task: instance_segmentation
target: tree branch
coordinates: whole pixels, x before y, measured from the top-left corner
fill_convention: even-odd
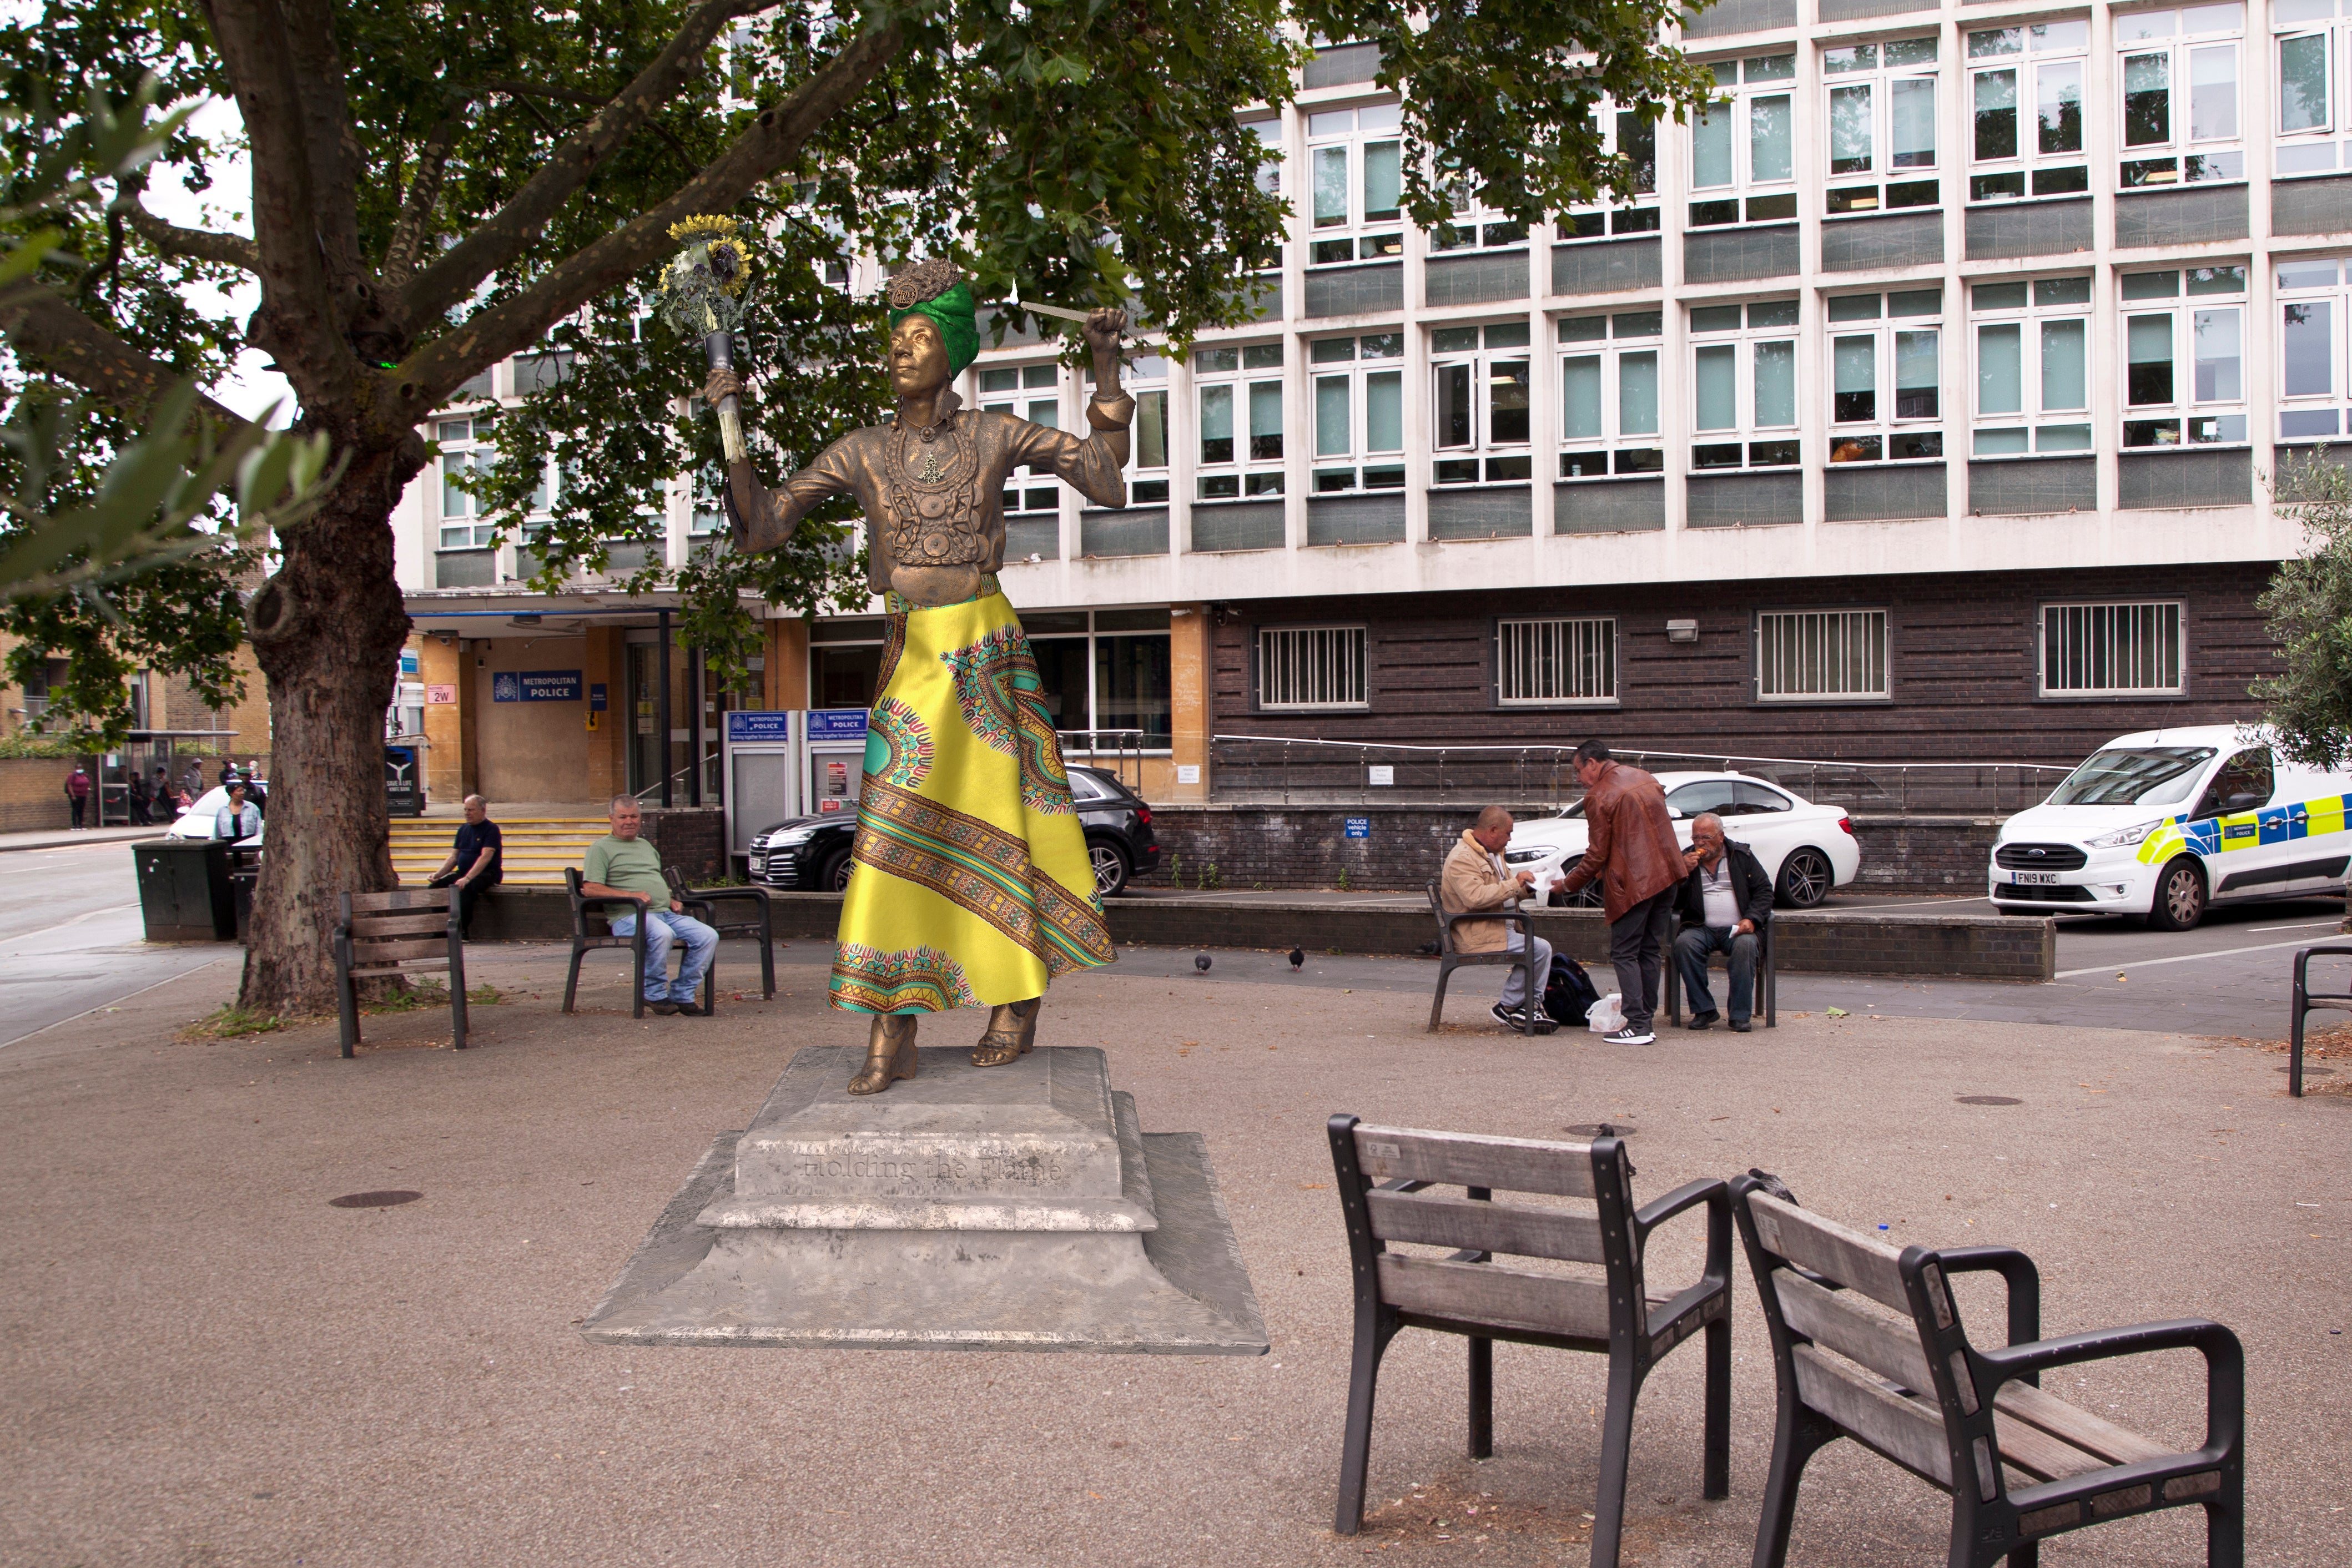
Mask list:
[[[325,0],[278,0],[310,162],[313,219],[324,252],[330,284],[339,296],[359,289],[370,273],[359,237],[357,183],[363,165],[346,92],[331,5]]]
[[[183,378],[170,367],[140,354],[110,332],[44,287],[13,291],[0,310],[0,332],[26,361],[81,387],[134,421],[144,416],[152,401]],[[224,434],[245,426],[246,420],[199,392],[196,406],[217,421]]]
[[[415,423],[475,371],[540,340],[548,322],[561,319],[656,259],[672,246],[668,227],[688,215],[723,212],[777,170],[793,162],[809,136],[859,95],[899,51],[904,36],[896,24],[862,33],[784,101],[761,113],[730,148],[664,203],[572,255],[524,291],[473,317],[424,347],[392,374],[394,393],[382,417],[403,425]]]
[[[395,291],[405,287],[413,277],[417,258],[433,234],[433,221],[448,160],[464,128],[470,99],[454,106],[449,113],[430,131],[419,150],[416,172],[394,226],[382,271],[385,283]]]
[[[552,152],[542,168],[507,204],[419,275],[403,291],[409,321],[422,325],[443,315],[486,277],[520,255],[564,204],[701,66],[701,57],[728,20],[761,9],[768,0],[701,0],[661,53],[582,130]]]
[[[232,266],[249,272],[258,271],[258,255],[254,241],[241,235],[187,228],[173,224],[147,211],[133,198],[121,208],[131,228],[165,255]]]

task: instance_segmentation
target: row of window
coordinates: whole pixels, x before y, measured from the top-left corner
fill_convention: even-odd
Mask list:
[[[2181,605],[2178,601],[2049,604],[2041,612],[2040,692],[2053,697],[2178,695],[2186,691]],[[1884,700],[1889,696],[1889,618],[1884,609],[1759,612],[1753,625],[1756,695],[1764,701]],[[1612,617],[1502,620],[1495,630],[1495,696],[1501,706],[1553,706],[1612,705],[1620,700],[1618,622]],[[1369,707],[1368,628],[1359,625],[1262,628],[1258,635],[1257,703],[1263,710]]]
[[[1966,284],[1963,308],[1942,285],[1824,298],[1811,336],[1822,365],[1823,407],[1808,411],[1800,396],[1801,300],[1790,298],[1686,307],[1679,370],[1667,351],[1663,308],[1555,318],[1558,476],[1568,479],[1664,472],[1664,410],[1680,399],[1689,432],[1688,471],[1943,459],[1950,423],[1967,427],[1948,451],[1979,457],[2093,452],[2093,277],[2086,274]],[[1390,331],[1306,340],[1305,431],[1291,431],[1284,341],[1200,348],[1192,354],[1189,460],[1197,501],[1282,496],[1293,437],[1306,442],[1314,494],[1392,489],[1405,485],[1404,336]],[[2250,441],[2246,269],[2227,265],[2126,273],[2116,278],[2115,376],[2122,391],[2121,445],[2130,449]],[[1534,477],[1533,379],[1538,363],[1527,320],[1428,328],[1427,444],[1435,485],[1523,482]],[[2276,265],[2273,439],[2302,442],[2352,431],[2352,263],[2321,256]],[[1166,361],[1145,354],[1129,374],[1139,404],[1130,466],[1131,496],[1139,506],[1170,501],[1174,440]],[[1060,373],[1054,364],[992,366],[978,372],[982,405],[1057,423]],[[1056,489],[1019,477],[1004,495],[1008,512],[1055,510]]]
[[[1164,609],[1024,612],[1023,620],[1041,680],[1042,698],[1067,752],[1076,755],[1128,747],[1163,748],[1171,743],[1171,612]],[[817,707],[869,707],[879,696],[885,622],[877,618],[822,620],[812,626],[808,700]]]
[[[2085,121],[2104,114],[2113,125],[2112,190],[2244,180],[2247,133],[2242,92],[2250,52],[2245,5],[2235,2],[2116,13],[2110,29],[2114,57],[2104,71],[2091,69],[2092,22],[2080,16],[1962,31],[1948,77],[1943,34],[1821,47],[1810,73],[1794,49],[1711,63],[1720,97],[1687,125],[1687,225],[1696,227],[1794,220],[1801,183],[1818,188],[1824,216],[1937,206],[1961,194],[1971,204],[2084,194],[2093,188]],[[1311,183],[1307,261],[1310,267],[1394,256],[1403,250],[1400,114],[1394,103],[1310,110],[1304,125]],[[2273,0],[2270,66],[2275,99],[2274,172],[2287,177],[2352,168],[2352,118],[2342,102],[2352,65],[2352,0],[2339,20],[2336,0]],[[1604,144],[1635,163],[1635,197],[1560,215],[1560,237],[1574,240],[1657,229],[1656,123],[1603,103],[1598,111]],[[1479,208],[1465,195],[1450,225],[1431,236],[1433,250],[1525,244],[1526,225]],[[1821,159],[1815,163],[1797,147],[1798,94],[1814,94]],[[1945,147],[1939,93],[1962,93],[1963,149]],[[1280,133],[1276,120],[1255,122],[1269,141]]]

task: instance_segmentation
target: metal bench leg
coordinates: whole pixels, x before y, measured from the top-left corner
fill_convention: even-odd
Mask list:
[[[1436,1032],[1439,1028],[1452,967],[1446,960],[1441,958],[1441,966],[1438,975],[1435,991],[1426,1032]]]
[[[1486,1459],[1493,1456],[1493,1340],[1474,1335],[1467,1340],[1468,1436],[1467,1457],[1473,1459]]]
[[[1727,1313],[1704,1328],[1706,1369],[1703,1466],[1703,1498],[1718,1500],[1728,1496],[1728,1450],[1730,1409],[1731,1325]]]
[[[774,967],[772,925],[772,917],[763,903],[760,935],[763,999],[772,999],[776,992]]]
[[[1368,1469],[1370,1441],[1380,1361],[1385,1348],[1371,1313],[1360,1312],[1356,1328],[1339,1486],[1335,1513],[1334,1532],[1343,1536],[1356,1535],[1360,1528]]]
[[[350,974],[352,957],[348,939],[339,937],[336,946],[336,962],[341,1057],[352,1059],[361,1037],[361,1027],[355,995],[355,984]]]
[[[2224,1472],[2221,1498],[2205,1505],[2209,1531],[2208,1568],[2245,1568],[2242,1468],[2233,1473]]]
[[[454,1040],[453,1049],[461,1051],[467,1049],[468,1019],[465,976],[461,945],[453,932],[451,942],[451,955],[449,975],[453,1010]]]
[[[1802,1473],[1812,1454],[1841,1435],[1834,1427],[1793,1403],[1793,1391],[1784,1384],[1776,1426],[1775,1442],[1760,1512],[1753,1568],[1784,1568]]]
[[[633,968],[632,982],[633,1018],[640,1020],[644,1017],[645,998],[643,985],[646,964],[646,946],[649,907],[637,917],[632,942]]]
[[[1617,1568],[1629,1464],[1631,1431],[1640,1381],[1625,1354],[1612,1354],[1603,1419],[1602,1452],[1599,1470],[1591,1561],[1592,1568]]]
[[[1763,966],[1763,981],[1766,1003],[1766,1028],[1777,1028],[1777,963],[1768,951]]]
[[[577,984],[585,949],[575,941],[572,951],[565,991],[562,1010],[565,1015],[573,1012]]]
[[[2039,1541],[2026,1542],[2011,1552],[2006,1560],[2009,1568],[2039,1568]]]

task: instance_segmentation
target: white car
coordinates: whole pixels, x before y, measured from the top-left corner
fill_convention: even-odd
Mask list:
[[[2019,914],[2138,915],[2158,929],[2184,930],[2195,925],[2212,904],[2339,894],[2352,843],[2347,815],[2352,776],[2315,772],[2278,759],[2273,737],[2252,726],[2217,725],[2136,732],[2113,739],[2075,768],[2044,802],[2010,817],[1998,831],[1989,870],[1989,896],[1998,908]]]
[[[1811,803],[1776,784],[1738,773],[1666,772],[1656,775],[1673,815],[1678,841],[1687,849],[1694,818],[1710,811],[1723,819],[1727,837],[1748,845],[1774,883],[1779,903],[1799,909],[1817,906],[1834,887],[1850,883],[1858,873],[1859,850],[1848,813],[1843,807]],[[1588,844],[1588,831],[1580,800],[1558,816],[1517,823],[1503,857],[1509,869],[1564,873],[1582,858]]]
[[[226,788],[215,787],[200,797],[190,810],[179,816],[166,830],[165,837],[175,839],[212,840],[217,836],[217,821],[220,811],[227,805],[228,796]],[[245,848],[259,848],[267,832],[265,819],[255,833],[238,841]]]

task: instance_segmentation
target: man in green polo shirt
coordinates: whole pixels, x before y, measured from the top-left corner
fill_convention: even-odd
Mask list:
[[[634,795],[615,795],[608,809],[609,835],[589,846],[583,860],[582,893],[590,897],[633,898],[647,921],[645,998],[656,1014],[700,1014],[694,998],[720,939],[714,929],[686,914],[667,885],[657,850],[641,839],[642,814]],[[635,934],[637,915],[607,915],[612,934],[625,937]],[[685,951],[675,983],[666,979],[671,946],[681,946]]]

